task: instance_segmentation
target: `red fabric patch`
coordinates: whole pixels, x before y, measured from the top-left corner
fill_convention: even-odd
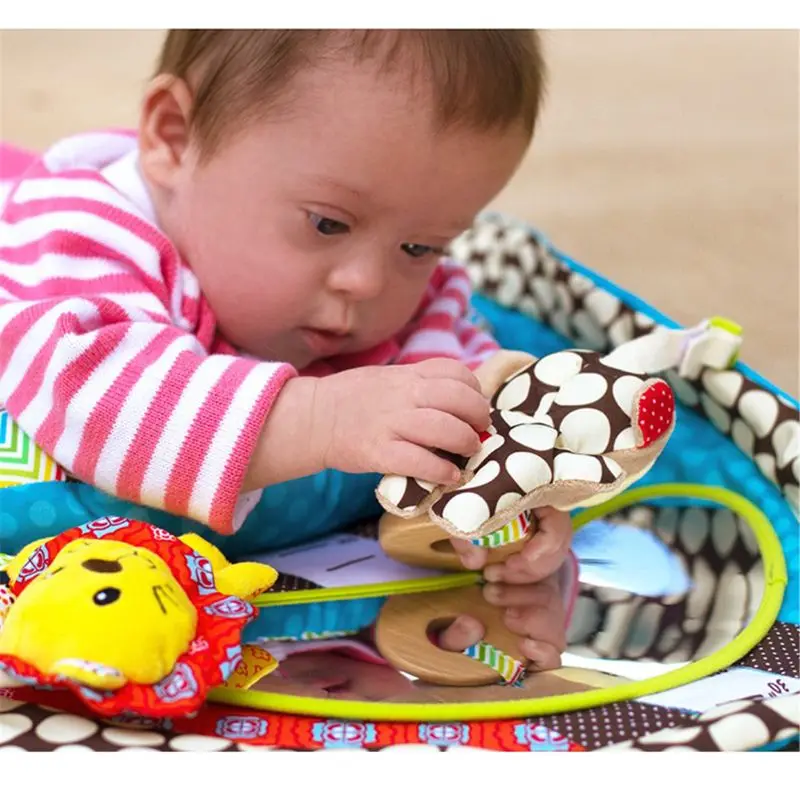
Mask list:
[[[672,425],[675,415],[675,399],[670,387],[664,380],[657,380],[644,391],[639,400],[637,416],[637,422],[643,438],[643,446],[648,446],[665,434]]]
[[[33,666],[13,656],[0,654],[0,668],[26,684],[41,688],[65,688],[72,692],[93,711],[104,716],[131,714],[157,718],[186,716],[197,712],[211,689],[224,683],[241,661],[241,634],[244,626],[258,614],[253,606],[241,599],[220,593],[214,586],[213,573],[207,560],[171,534],[153,525],[117,517],[108,517],[71,529],[48,541],[31,554],[10,589],[18,597],[32,581],[48,567],[67,544],[79,538],[116,540],[149,550],[164,560],[198,612],[197,631],[187,653],[180,657],[172,673],[157,684],[147,685],[129,683],[117,690],[103,691],[88,688],[59,676],[42,674]]]

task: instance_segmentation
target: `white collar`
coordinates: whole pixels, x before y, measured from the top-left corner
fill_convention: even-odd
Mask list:
[[[157,227],[157,217],[151,197],[141,173],[139,165],[139,152],[137,147],[101,170],[103,177],[132,203],[148,221]]]

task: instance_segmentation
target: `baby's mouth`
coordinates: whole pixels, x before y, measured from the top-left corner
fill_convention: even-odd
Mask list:
[[[323,329],[306,327],[300,329],[300,335],[305,345],[308,349],[315,357],[320,358],[330,357],[342,351],[342,350],[350,338],[349,332],[334,331]]]

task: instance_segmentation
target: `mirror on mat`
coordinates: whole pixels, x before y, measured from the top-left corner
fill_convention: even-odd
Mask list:
[[[572,550],[579,565],[578,586],[561,667],[547,672],[533,672],[510,684],[499,681],[481,686],[438,685],[385,662],[375,644],[372,624],[328,640],[318,638],[322,631],[308,630],[303,641],[258,640],[281,664],[248,692],[226,692],[219,699],[274,708],[277,695],[285,698],[279,709],[337,716],[328,700],[368,703],[387,715],[386,706],[477,704],[520,701],[520,714],[535,701],[536,713],[550,713],[546,706],[569,694],[572,708],[651,694],[656,678],[659,692],[686,682],[718,670],[739,659],[754,642],[737,653],[735,640],[758,618],[757,626],[769,627],[780,603],[781,586],[771,586],[767,600],[767,560],[773,558],[769,526],[722,505],[689,497],[616,503],[616,511],[578,515]],[[302,629],[304,613],[319,627],[327,603],[363,603],[351,587],[435,579],[443,573],[398,565],[382,552],[377,541],[377,524],[367,524],[359,531],[263,558],[283,573],[261,613],[262,625],[279,612]],[[339,591],[334,602],[322,600],[326,589]],[[436,592],[406,595],[421,603]],[[308,591],[319,599],[298,603]],[[380,601],[369,623],[381,613]],[[359,714],[368,715],[368,709],[361,705]]]

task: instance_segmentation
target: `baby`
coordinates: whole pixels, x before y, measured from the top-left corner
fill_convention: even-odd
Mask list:
[[[498,345],[470,320],[468,279],[463,269],[443,258],[443,251],[510,180],[532,139],[543,89],[543,64],[537,36],[529,31],[381,31],[193,30],[168,33],[157,70],[142,99],[138,133],[106,132],[70,137],[27,165],[6,200],[0,224],[0,402],[24,431],[74,477],[108,495],[202,523],[216,533],[252,537],[252,551],[264,545],[246,523],[267,489],[326,470],[368,477],[344,497],[355,509],[386,472],[438,483],[458,481],[457,469],[439,451],[472,456],[489,421],[489,407],[472,372]],[[571,543],[569,516],[545,508],[539,515],[540,534],[505,564],[485,568],[487,600],[508,608],[507,625],[523,638],[523,652],[540,667],[557,666],[562,644],[538,636],[544,612],[536,584],[561,567]],[[468,568],[483,568],[485,552],[459,541],[457,550]],[[299,524],[285,532],[284,545],[308,535]],[[473,639],[481,636],[474,620],[464,618],[453,624],[472,626]]]

